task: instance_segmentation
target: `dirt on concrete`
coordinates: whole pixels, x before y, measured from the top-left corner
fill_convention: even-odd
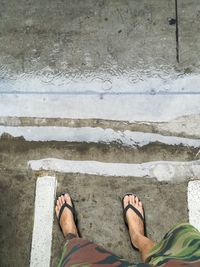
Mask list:
[[[1,167],[0,170],[0,238],[0,266],[4,267],[23,266],[29,266],[33,223],[34,211],[35,180],[30,176],[28,175],[27,171],[21,169],[17,166],[14,163],[12,168]]]

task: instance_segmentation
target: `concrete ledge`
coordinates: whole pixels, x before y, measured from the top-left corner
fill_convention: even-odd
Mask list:
[[[200,231],[200,180],[195,180],[197,181],[190,181],[188,185],[188,200],[189,218],[189,222],[194,226]]]
[[[53,222],[54,206],[54,202],[56,190],[56,178],[51,176],[45,176],[37,179],[36,188],[35,206],[34,219],[34,223],[32,241],[30,267],[50,267],[51,254],[52,232]]]

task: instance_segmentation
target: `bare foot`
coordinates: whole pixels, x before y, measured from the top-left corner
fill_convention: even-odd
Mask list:
[[[129,233],[131,238],[132,243],[134,246],[134,247],[138,248],[138,241],[143,235],[144,237],[144,224],[142,220],[132,209],[128,209],[126,215],[127,220],[129,229]],[[130,204],[138,210],[144,218],[144,213],[143,206],[142,202],[136,196],[132,195],[126,196],[125,196],[123,201],[124,207],[125,209],[129,203]]]
[[[75,224],[73,215],[70,209],[66,207],[63,211],[60,220],[60,224],[64,237],[66,237],[66,235],[70,233],[73,234],[77,235],[78,238],[78,233],[77,228]],[[59,217],[59,213],[62,206],[65,202],[71,206],[72,206],[71,198],[70,198],[69,194],[65,194],[63,197],[63,195],[59,197],[58,196],[57,203],[55,209],[56,214],[57,218]]]

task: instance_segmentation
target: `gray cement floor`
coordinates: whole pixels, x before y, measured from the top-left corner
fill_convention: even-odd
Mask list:
[[[176,60],[175,26],[169,25],[168,19],[175,16],[174,0],[86,0],[82,1],[62,0],[27,0],[0,0],[0,117],[5,116],[23,116],[27,118],[16,118],[5,121],[4,125],[30,125],[65,125],[75,127],[90,126],[147,132],[154,132],[165,135],[195,138],[199,138],[199,116],[197,111],[186,115],[194,114],[194,118],[188,117],[187,121],[175,120],[165,124],[152,122],[127,124],[127,117],[125,122],[93,120],[82,120],[74,122],[71,118],[43,120],[42,110],[36,110],[42,120],[34,119],[28,103],[37,98],[37,102],[42,103],[47,118],[48,110],[54,113],[48,105],[44,107],[50,93],[55,94],[56,107],[59,107],[59,101],[64,97],[68,103],[67,95],[56,98],[56,92],[66,93],[75,89],[81,93],[87,92],[88,86],[94,83],[98,92],[102,93],[133,88],[139,93],[155,94],[157,87],[153,85],[149,89],[137,87],[137,83],[147,78],[158,78],[164,86],[170,78],[177,79],[191,74],[199,74],[200,60],[198,56],[200,52],[200,2],[196,0],[178,0],[180,44],[180,64]],[[29,265],[33,222],[35,187],[36,177],[42,173],[34,173],[27,169],[27,160],[53,157],[76,160],[96,160],[107,162],[139,163],[157,160],[178,160],[185,161],[200,159],[199,148],[164,145],[160,143],[152,143],[139,149],[132,149],[117,145],[56,142],[26,142],[22,139],[6,138],[0,139],[0,267],[25,267]],[[58,184],[58,193],[66,191],[72,194],[79,215],[81,235],[103,245],[131,261],[139,261],[138,255],[132,250],[122,217],[120,197],[127,191],[132,191],[139,195],[144,202],[146,212],[148,233],[156,241],[160,240],[168,229],[179,221],[188,221],[187,206],[187,183],[160,183],[153,179],[122,177],[118,178],[75,174],[57,174]],[[53,234],[52,267],[54,265],[62,247],[62,235],[55,219]],[[112,81],[121,76],[126,78],[124,84],[130,87],[120,87]],[[170,101],[175,98],[169,98],[165,110],[166,114],[170,108]],[[185,86],[179,88],[178,93],[185,93]],[[142,108],[137,111],[139,115],[146,113]],[[25,107],[25,115],[20,113],[21,106]],[[169,92],[175,88],[166,87],[165,92]],[[194,85],[194,91],[199,93],[197,85]],[[21,95],[28,95],[29,102]],[[154,110],[155,115],[159,114],[161,110]],[[176,107],[184,110],[184,101],[180,107]],[[185,101],[194,101],[188,97]],[[95,111],[96,107],[90,109]],[[5,111],[3,107],[8,107]]]
[[[109,161],[112,159],[117,162],[139,162],[146,157],[146,160],[156,160],[159,154],[159,159],[171,159],[172,157],[181,160],[191,160],[197,152],[180,147],[161,146],[158,144],[152,144],[140,150],[129,151],[124,148],[113,145],[105,146],[107,145],[93,144],[85,146],[84,144],[52,142],[26,142],[21,139],[1,139],[0,146],[0,172],[1,208],[0,212],[1,222],[0,248],[1,254],[1,266],[28,266],[30,254],[33,221],[35,184],[37,176],[42,172],[34,173],[27,169],[27,161],[30,159],[38,159],[49,156],[68,159],[89,159],[92,155],[93,160]],[[188,221],[187,208],[187,183],[177,183],[172,185],[166,182],[160,183],[152,179],[138,178],[108,177],[74,174],[61,174],[57,173],[58,187],[57,194],[67,191],[71,194],[75,202],[78,213],[80,224],[80,230],[83,236],[101,244],[118,254],[132,261],[139,261],[138,254],[133,251],[130,244],[128,234],[123,222],[120,197],[127,191],[132,191],[139,195],[144,202],[147,219],[147,225],[149,236],[156,241],[160,240],[168,229],[175,224],[181,221]],[[54,223],[53,240],[52,263],[54,265],[62,247],[62,235],[55,219]],[[102,216],[104,219],[102,225]]]
[[[199,21],[200,4],[198,0],[178,0],[180,43],[180,65],[176,61],[176,49],[175,26],[169,24],[169,18],[175,18],[175,7],[174,0],[161,1],[157,0],[146,0],[138,1],[129,0],[125,1],[121,0],[113,1],[100,0],[74,1],[69,0],[43,1],[29,1],[21,0],[17,2],[13,0],[7,1],[0,0],[1,5],[0,46],[0,88],[2,92],[39,90],[43,88],[33,88],[31,78],[38,77],[43,83],[44,90],[48,90],[49,86],[54,85],[53,90],[59,91],[65,77],[70,85],[79,78],[87,79],[91,82],[94,80],[102,82],[102,89],[106,91],[112,87],[110,76],[119,76],[123,74],[129,74],[127,80],[133,84],[141,79],[144,73],[150,77],[159,77],[161,71],[166,74],[172,72],[176,76],[198,72],[200,60],[197,56],[200,50]],[[12,83],[19,79],[23,81],[16,85]]]
[[[116,177],[112,178],[96,176],[82,175],[68,175],[61,176],[58,180],[59,184],[58,191],[60,193],[67,190],[71,193],[76,205],[79,216],[80,224],[80,229],[82,236],[101,244],[122,257],[127,259],[131,262],[141,262],[138,253],[133,250],[131,246],[127,230],[124,224],[122,215],[121,198],[125,192],[133,192],[141,197],[145,205],[147,227],[149,236],[156,241],[160,241],[168,230],[175,224],[181,221],[188,221],[187,212],[187,184],[175,184],[172,190],[171,184],[160,184],[144,179]],[[53,251],[53,265],[57,255],[59,255],[62,242],[62,238],[57,225],[54,228]]]

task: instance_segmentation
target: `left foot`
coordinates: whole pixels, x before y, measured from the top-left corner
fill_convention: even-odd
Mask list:
[[[66,207],[65,207],[62,213],[60,220],[60,224],[64,237],[66,237],[66,235],[70,233],[73,234],[77,235],[78,238],[78,233],[77,228],[74,221],[74,217],[70,209]],[[65,194],[64,197],[62,194],[57,200],[57,204],[55,208],[55,210],[57,218],[59,217],[59,214],[60,210],[64,203],[66,203],[72,207],[72,202],[70,197],[69,194]]]

